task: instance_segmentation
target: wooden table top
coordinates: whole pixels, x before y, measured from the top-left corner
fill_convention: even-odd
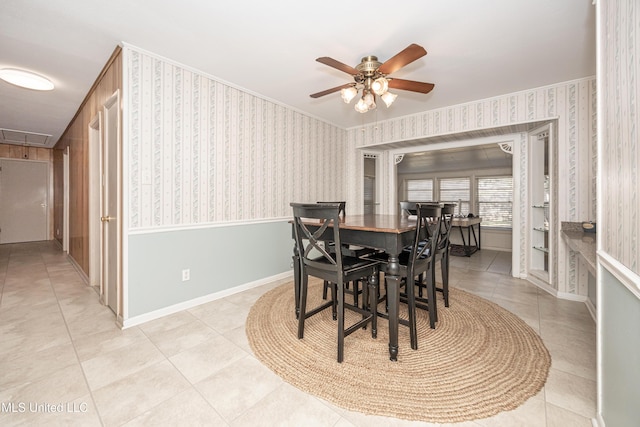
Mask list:
[[[340,222],[340,228],[354,230],[394,233],[402,233],[408,231],[415,230],[416,226],[415,218],[409,218],[405,216],[399,215],[369,214],[364,215],[346,215]],[[306,224],[319,224],[319,220],[308,219],[303,221]]]

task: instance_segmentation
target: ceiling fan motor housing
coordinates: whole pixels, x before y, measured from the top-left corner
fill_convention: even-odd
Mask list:
[[[373,77],[376,73],[377,69],[383,64],[377,60],[379,59],[375,56],[369,56],[362,58],[361,63],[354,67],[366,77]]]

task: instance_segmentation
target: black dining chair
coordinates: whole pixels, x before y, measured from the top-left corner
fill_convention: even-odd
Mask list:
[[[377,252],[376,249],[359,246],[356,245],[342,244],[341,248],[343,256],[360,258]],[[345,291],[353,296],[354,305],[359,305],[359,297],[364,291],[364,283],[358,280],[352,283],[347,283]],[[346,201],[326,202],[328,201],[318,201],[317,204],[322,205],[326,205],[339,204],[339,211],[342,219],[346,214]],[[323,288],[323,299],[327,300],[327,295],[329,288],[332,284],[325,280]],[[336,251],[332,241],[326,244],[326,246],[331,251]]]
[[[425,304],[427,300],[423,297],[423,290],[430,286],[434,287],[435,291],[442,293],[445,307],[449,307],[449,257],[450,247],[449,240],[456,204],[452,203],[443,203],[441,211],[441,218],[438,243],[434,256],[433,267],[435,268],[436,261],[440,260],[442,287],[438,287],[435,278],[435,271],[426,272],[420,276],[418,283],[418,295],[416,298],[417,306],[421,308],[426,308]]]
[[[400,294],[401,301],[406,302],[408,310],[408,319],[400,319],[400,323],[410,328],[411,349],[418,349],[417,340],[416,304],[415,288],[418,284],[417,278],[425,272],[432,272],[438,240],[441,217],[441,208],[438,204],[424,203],[414,203],[413,207],[416,217],[416,228],[412,244],[403,250],[399,257],[400,274],[404,291]],[[430,327],[434,329],[437,318],[437,310],[435,302],[435,286],[426,287],[427,293],[426,303],[429,314]],[[380,268],[381,272],[387,272],[389,265],[387,256],[375,255],[371,257],[382,262]],[[387,317],[386,314],[381,313],[380,317]]]
[[[336,248],[341,247],[340,230],[340,204],[310,204],[290,203],[293,210],[294,232],[300,263],[300,285],[298,327],[298,338],[302,339],[304,335],[305,320],[329,307],[336,307],[338,328],[337,362],[342,362],[344,357],[344,338],[359,329],[371,323],[372,338],[376,338],[377,330],[377,313],[375,304],[378,282],[378,261],[345,256],[341,251],[327,251],[324,242],[333,242]],[[325,302],[311,310],[307,311],[307,297],[309,276],[316,277],[335,285],[335,293],[332,288],[332,301]],[[367,280],[371,302],[363,308],[345,302],[345,285],[356,280]],[[345,328],[345,308],[362,315],[360,320]]]

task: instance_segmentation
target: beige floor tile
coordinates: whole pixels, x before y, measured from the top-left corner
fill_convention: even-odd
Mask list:
[[[251,306],[243,305],[240,306],[229,302],[225,300],[218,300],[207,304],[201,311],[196,311],[194,314],[216,331],[222,334],[236,328],[244,325]]]
[[[230,341],[221,336],[214,336],[201,344],[186,350],[176,355],[168,358],[182,373],[192,384],[194,384],[219,371],[234,362],[247,356],[249,354]]]
[[[77,358],[72,346],[68,344],[62,344],[39,351],[24,355],[14,359],[0,358],[0,389],[13,388],[28,382],[36,381],[50,374],[51,372],[68,367],[77,363]]]
[[[144,369],[149,366],[154,365],[166,359],[154,344],[145,337],[132,345],[128,346],[126,350],[118,349],[113,350],[82,362],[82,367],[85,373],[89,386],[92,391],[131,375]]]
[[[156,345],[165,356],[170,357],[198,345],[219,334],[201,320],[195,318],[192,322],[186,323],[170,329],[153,333],[147,333],[148,338]]]
[[[194,385],[215,410],[229,423],[240,414],[246,411],[276,389],[283,384],[283,380],[253,357],[247,356],[231,364]]]
[[[76,363],[65,368],[50,373],[36,380],[30,382],[26,382],[12,388],[4,388],[0,390],[0,402],[22,402],[26,404],[45,403],[56,405],[62,402],[69,402],[89,394],[89,390],[84,378],[83,372]],[[0,421],[0,424],[5,425]]]
[[[233,427],[252,427],[264,424],[266,419],[272,425],[282,427],[294,427],[333,426],[341,418],[338,414],[313,397],[293,387],[287,383],[283,384],[247,411],[242,414],[229,424]]]
[[[182,375],[168,361],[164,360],[159,363],[152,365],[97,390],[93,394],[100,416],[106,426],[116,426],[132,420],[164,402],[191,388]]]
[[[556,406],[552,404],[546,403],[547,419],[547,427],[592,427],[593,425],[591,419],[587,418],[565,409]]]
[[[181,426],[209,426],[224,427],[229,425],[224,420],[206,401],[199,393],[192,389],[188,389],[152,408],[146,412],[123,425],[123,427],[145,427],[150,426],[159,427],[164,426],[168,427]]]
[[[109,353],[115,350],[127,351],[131,348],[134,348],[136,343],[147,340],[140,329],[136,327],[125,329],[124,330],[114,327],[107,330],[81,336],[73,341],[78,357],[81,362]]]
[[[556,406],[576,413],[584,417],[591,418],[595,416],[596,400],[596,382],[576,375],[571,374],[551,368],[545,387],[546,402]]]

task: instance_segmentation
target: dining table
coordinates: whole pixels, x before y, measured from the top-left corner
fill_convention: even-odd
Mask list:
[[[389,355],[391,361],[397,361],[398,351],[398,339],[400,288],[401,277],[400,272],[399,256],[403,249],[412,243],[414,238],[417,224],[415,217],[411,218],[405,215],[381,214],[366,214],[362,215],[346,215],[341,218],[339,225],[341,243],[383,250],[388,256],[387,267],[385,271],[385,279],[387,290],[387,296],[389,328]],[[296,304],[296,315],[299,314],[299,301],[301,277],[300,263],[298,249],[294,246],[293,262],[294,274],[294,285]],[[303,221],[310,231],[314,231],[321,226],[320,221],[309,219]],[[326,230],[327,241],[333,238],[330,230]]]

